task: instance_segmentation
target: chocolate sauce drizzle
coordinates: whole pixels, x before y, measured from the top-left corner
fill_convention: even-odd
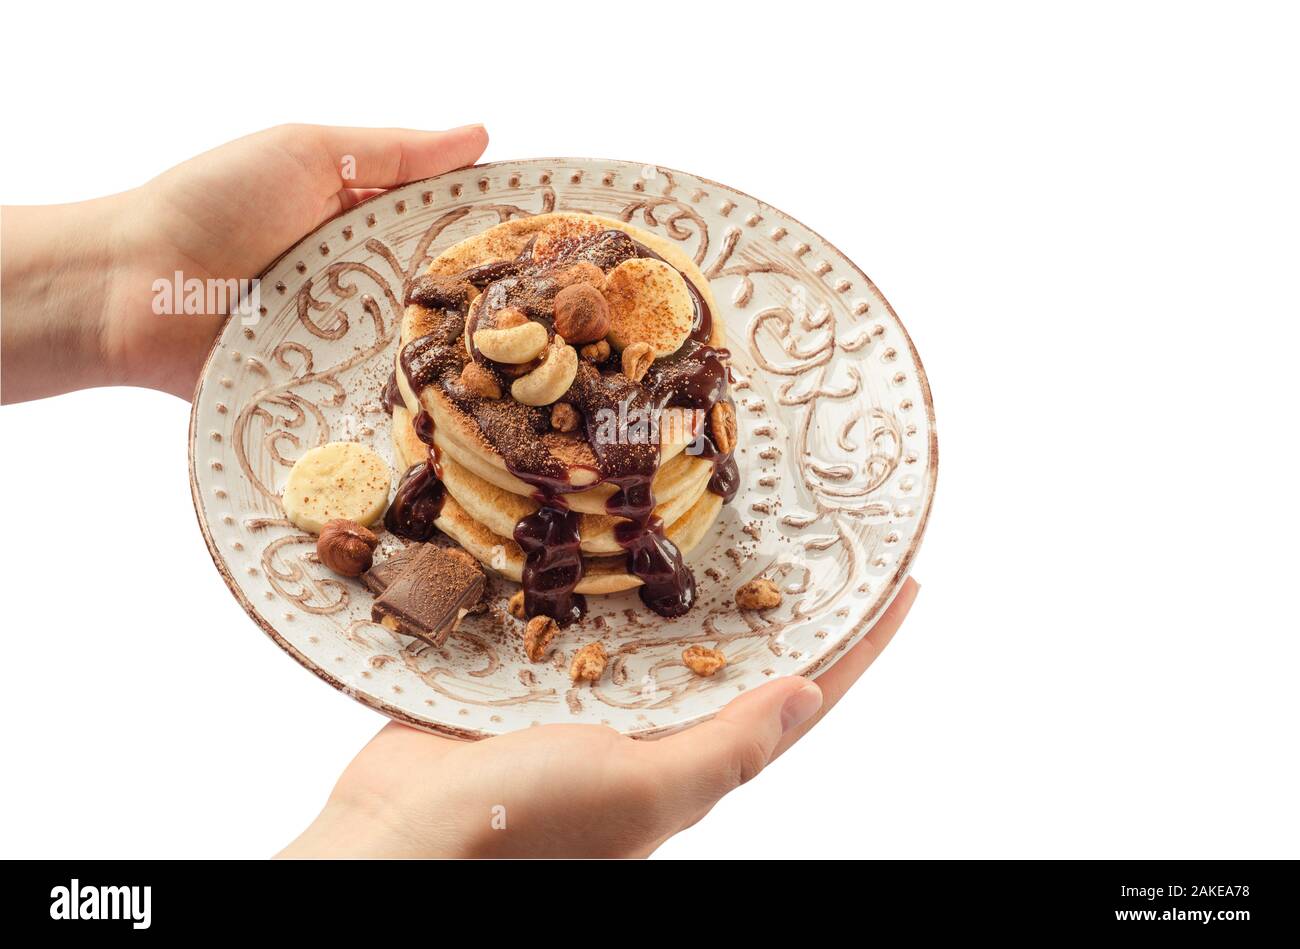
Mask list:
[[[381,404],[384,411],[391,416],[397,404],[402,401],[396,375],[396,368],[391,373],[381,393]]]
[[[472,358],[501,377],[502,368],[467,352],[463,341],[469,312],[460,289],[468,284],[482,291],[472,318],[477,321],[507,306],[517,307],[548,327],[557,283],[550,275],[560,268],[586,261],[606,271],[633,257],[663,258],[622,231],[613,228],[592,236],[569,239],[547,263],[534,262],[531,241],[515,260],[488,262],[453,277],[419,278],[407,299],[433,311],[429,332],[404,346],[399,362],[414,392],[436,383],[459,409],[474,418],[485,439],[500,453],[510,472],[532,487],[540,509],[517,523],[513,535],[525,556],[523,583],[526,615],[548,615],[564,626],[585,615],[586,599],[574,591],[583,578],[578,514],[568,508],[564,495],[589,487],[571,484],[570,473],[541,442],[549,430],[549,409],[526,406],[509,399],[482,399],[466,391],[459,381],[462,368]],[[641,580],[640,599],[661,616],[678,616],[689,610],[696,598],[695,579],[656,515],[652,482],[660,464],[658,439],[609,438],[597,430],[600,417],[658,419],[666,407],[701,410],[708,422],[687,451],[712,461],[709,490],[730,502],[739,486],[733,453],[718,450],[709,411],[720,401],[729,400],[728,351],[709,346],[713,315],[696,285],[683,275],[695,307],[693,331],[678,352],[656,362],[639,384],[621,375],[616,357],[600,368],[583,361],[565,399],[583,414],[588,441],[597,460],[597,477],[616,489],[605,505],[608,514],[623,519],[615,527],[615,537],[626,553],[627,571]],[[386,522],[389,529],[409,537],[436,519],[442,499],[431,418],[422,411],[416,420],[416,432],[431,448],[430,460],[407,471],[389,514],[401,530]]]
[[[420,542],[431,540],[436,531],[436,521],[441,512],[446,490],[435,473],[432,465],[427,461],[412,466],[402,477],[394,499],[385,514],[384,523],[387,530],[396,535]]]
[[[560,496],[554,496],[541,503],[537,511],[520,520],[514,530],[514,538],[525,555],[522,582],[525,598],[525,612],[526,616],[544,615],[552,617],[563,627],[585,615],[587,606],[585,596],[574,592],[584,573],[580,550],[579,515],[567,508]]]
[[[427,412],[421,411],[416,417],[414,425],[417,436],[430,448],[427,460],[408,469],[401,479],[396,494],[385,515],[384,521],[386,529],[396,535],[420,542],[431,540],[436,530],[436,521],[440,514],[445,498],[445,488],[441,479],[442,475],[437,448],[433,443],[433,420]]]

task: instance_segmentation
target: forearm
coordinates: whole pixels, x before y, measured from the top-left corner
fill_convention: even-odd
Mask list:
[[[105,315],[112,304],[115,270],[115,197],[72,204],[5,207],[0,214],[0,396],[6,404],[119,381],[106,355],[112,342],[107,336]]]

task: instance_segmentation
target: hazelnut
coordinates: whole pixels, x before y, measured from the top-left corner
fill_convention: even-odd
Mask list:
[[[699,645],[691,645],[682,652],[683,663],[695,674],[704,677],[710,677],[726,665],[726,657],[720,650]]]
[[[539,662],[544,659],[549,646],[559,630],[558,624],[553,618],[545,616],[536,616],[529,620],[524,630],[524,650],[531,662]]]
[[[581,347],[580,352],[581,357],[586,360],[593,363],[603,363],[608,360],[611,352],[610,346],[607,340],[602,339]]]
[[[317,541],[317,551],[320,561],[332,571],[343,576],[357,577],[372,567],[374,551],[378,544],[378,537],[366,528],[350,520],[336,519],[327,522],[323,527]]]
[[[779,606],[782,600],[782,594],[775,584],[771,580],[764,578],[757,578],[741,586],[736,594],[735,599],[739,608],[747,610],[760,610],[771,609]]]
[[[501,329],[507,329],[522,325],[530,321],[527,315],[516,307],[504,307],[493,315],[491,322],[492,328]]]
[[[575,653],[570,666],[570,679],[575,683],[581,680],[592,682],[598,681],[603,674],[607,661],[606,650],[601,642],[593,642],[583,646]]]
[[[502,390],[495,376],[483,366],[472,361],[465,364],[460,377],[461,384],[472,394],[489,399],[499,399],[502,395]]]
[[[627,378],[634,382],[640,382],[654,361],[654,349],[646,342],[635,342],[623,350],[621,358],[622,362],[622,371]]]
[[[609,307],[599,290],[586,283],[575,283],[561,290],[555,298],[554,330],[572,345],[579,345],[593,342],[606,336],[610,327]]]
[[[718,401],[711,410],[709,418],[713,442],[718,451],[726,453],[733,451],[737,443],[737,421],[734,405],[728,401]]]
[[[553,405],[550,420],[551,426],[554,430],[565,433],[576,431],[581,422],[581,416],[573,406],[564,402],[558,402]]]
[[[525,595],[523,590],[519,590],[510,597],[507,606],[508,612],[517,619],[522,620],[526,619],[525,610]]]

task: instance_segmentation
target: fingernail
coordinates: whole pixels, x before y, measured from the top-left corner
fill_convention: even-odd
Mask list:
[[[781,721],[783,734],[805,723],[814,716],[821,707],[823,698],[820,688],[811,683],[807,683],[786,699],[781,710]]]

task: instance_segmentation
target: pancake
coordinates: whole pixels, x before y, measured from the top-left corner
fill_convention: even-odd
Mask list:
[[[735,411],[729,395],[725,328],[706,278],[678,245],[626,223],[578,213],[555,213],[501,222],[448,248],[409,286],[391,387],[387,392],[396,460],[408,475],[385,523],[396,534],[423,541],[436,526],[497,574],[525,584],[527,615],[548,615],[564,625],[582,616],[581,594],[611,593],[640,586],[645,605],[664,616],[681,615],[695,602],[694,579],[683,557],[699,543],[737,488]],[[431,456],[437,465],[413,470]]]
[[[453,497],[447,496],[437,522],[438,528],[457,542],[484,565],[510,580],[521,582],[524,563],[523,553],[516,541],[497,535],[469,516]],[[622,556],[589,557],[583,556],[584,574],[573,592],[590,595],[610,594],[639,587],[643,582],[626,571],[626,559]],[[706,491],[697,502],[676,522],[666,529],[665,534],[685,556],[703,539],[721,510],[723,498]]]
[[[444,451],[440,451],[441,479],[448,493],[456,499],[467,515],[498,535],[511,537],[516,523],[539,509],[538,502],[503,489],[462,466]],[[711,463],[699,458],[681,454],[672,464],[659,472],[654,483],[658,503],[653,512],[665,525],[672,525],[706,493],[712,470]],[[624,552],[614,536],[614,525],[624,519],[602,514],[582,514],[579,530],[582,552],[595,555],[615,555]],[[395,451],[403,471],[424,460],[428,450],[416,435],[409,412],[399,405],[394,409],[392,433]]]

